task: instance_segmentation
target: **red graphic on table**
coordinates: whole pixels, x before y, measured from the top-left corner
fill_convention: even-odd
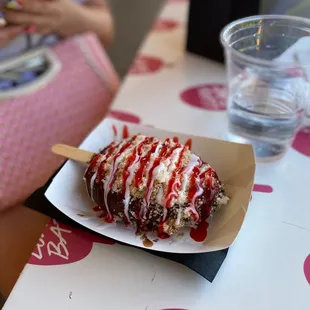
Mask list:
[[[139,124],[141,123],[141,120],[139,116],[132,113],[118,110],[111,110],[109,114],[110,117],[123,121],[132,123]]]
[[[154,73],[162,69],[163,67],[170,66],[170,65],[164,63],[164,61],[159,58],[151,56],[141,55],[137,57],[136,58],[130,70],[130,74],[132,74],[136,75]]]
[[[254,192],[268,193],[272,193],[273,192],[273,188],[269,185],[258,184],[254,184],[253,189]]]
[[[28,263],[35,265],[42,265],[46,266],[67,264],[79,261],[86,257],[91,251],[94,242],[110,245],[116,244],[113,240],[78,229],[69,226],[58,222],[52,219],[48,224],[41,236],[34,250]]]
[[[293,142],[292,146],[295,150],[304,155],[310,157],[310,126],[306,126],[308,127],[303,127],[297,134]]]
[[[310,254],[309,254],[304,263],[304,273],[307,280],[310,286]]]
[[[205,84],[203,85],[195,86],[185,90],[181,92],[180,96],[182,101],[191,106],[211,111],[221,111],[226,110],[227,90],[226,85],[222,84]]]
[[[254,184],[253,188],[253,192],[266,193],[271,193],[273,192],[273,188],[269,185],[259,184]],[[252,200],[252,196],[251,194],[250,201]]]
[[[161,18],[157,20],[153,27],[153,30],[156,31],[160,32],[169,31],[176,29],[180,25],[179,22],[175,21],[176,20],[170,19]]]

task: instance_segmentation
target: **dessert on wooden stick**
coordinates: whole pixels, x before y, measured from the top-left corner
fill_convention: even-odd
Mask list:
[[[149,232],[155,233],[159,238],[166,238],[178,232],[183,228],[191,228],[191,238],[197,241],[204,241],[207,235],[207,229],[213,213],[223,205],[226,205],[229,199],[226,194],[224,188],[215,171],[210,165],[198,156],[191,152],[191,145],[190,141],[182,145],[176,137],[163,140],[138,134],[116,142],[115,140],[98,153],[94,153],[60,144],[53,146],[52,151],[56,154],[81,162],[89,164],[84,175],[84,179],[89,196],[97,205],[96,210],[101,218],[108,223],[116,222],[135,228],[137,233],[142,234]]]

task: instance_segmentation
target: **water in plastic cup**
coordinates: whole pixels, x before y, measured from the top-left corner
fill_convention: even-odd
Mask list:
[[[254,16],[235,21],[224,28],[221,34],[221,40],[225,49],[226,63],[228,78],[229,93],[228,102],[229,139],[239,142],[252,144],[257,158],[279,158],[286,152],[303,120],[304,113],[310,103],[310,20],[291,16],[266,15],[264,16]]]

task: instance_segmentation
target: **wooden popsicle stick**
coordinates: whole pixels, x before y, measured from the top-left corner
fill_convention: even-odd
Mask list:
[[[76,148],[68,145],[62,144],[55,144],[52,148],[52,152],[55,154],[60,155],[73,160],[85,163],[89,163],[95,154],[91,152]]]

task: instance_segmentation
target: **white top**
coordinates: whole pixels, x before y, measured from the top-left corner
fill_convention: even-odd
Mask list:
[[[45,232],[31,258],[57,259],[60,265],[50,266],[27,265],[6,304],[4,310],[37,309],[56,310],[69,309],[150,310],[171,309],[258,310],[291,309],[310,310],[310,210],[308,202],[310,177],[310,130],[304,129],[299,135],[293,146],[281,161],[257,165],[255,191],[243,226],[217,276],[212,284],[184,266],[153,256],[140,250],[119,245],[112,246],[100,243],[89,243],[80,239],[74,243],[74,247],[80,246],[88,255],[76,263],[66,264],[70,256],[71,229],[61,229],[62,237],[55,238],[58,224],[52,223],[53,229]],[[135,66],[127,77],[114,103],[112,115],[137,121],[141,118],[142,123],[172,130],[219,138],[223,138],[227,129],[227,121],[223,105],[225,90],[221,84],[225,82],[225,71],[222,65],[184,53],[185,23],[187,16],[187,2],[183,0],[170,0],[160,15],[161,22],[150,32],[139,53]],[[183,90],[198,87],[187,93]],[[202,104],[207,110],[199,108]],[[185,100],[193,104],[184,104]],[[48,232],[51,239],[46,239]],[[147,73],[151,69],[156,72]]]

